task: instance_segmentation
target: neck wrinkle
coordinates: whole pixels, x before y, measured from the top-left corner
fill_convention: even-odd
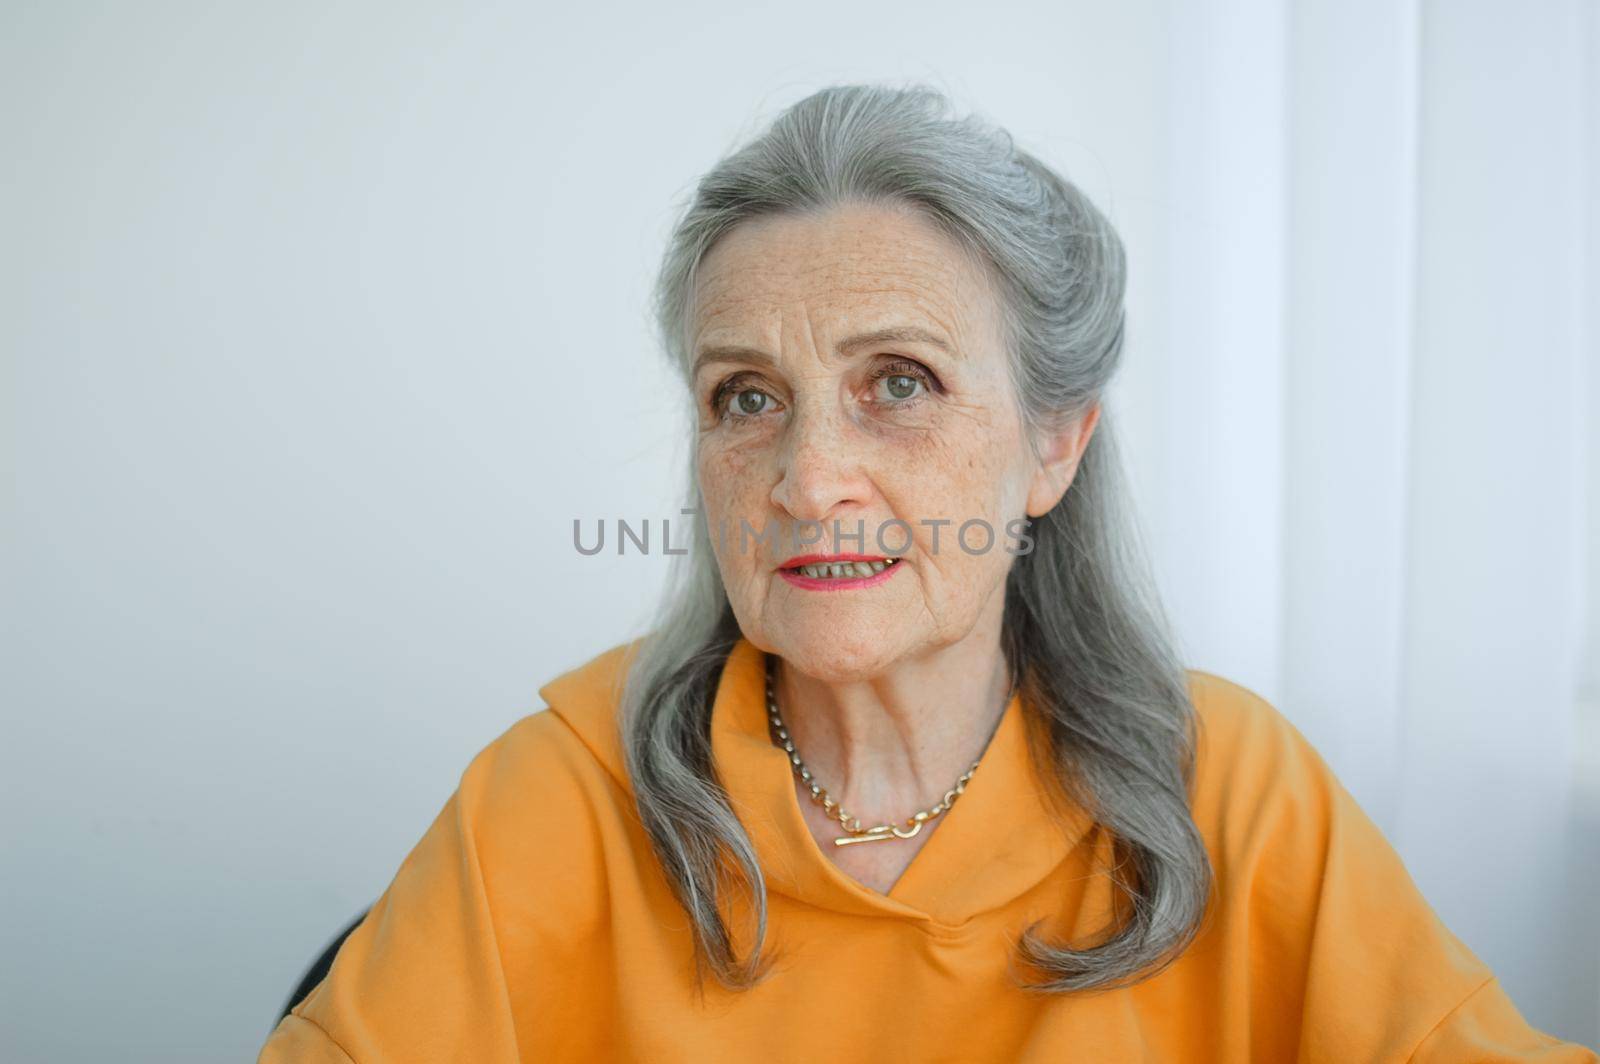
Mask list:
[[[1033,771],[1021,692],[1015,693],[1007,704],[971,783],[887,894],[870,889],[844,873],[822,852],[805,822],[787,754],[770,740],[765,701],[766,654],[742,638],[731,652],[719,682],[713,708],[712,733],[714,764],[736,815],[749,833],[771,892],[809,905],[849,914],[910,920],[931,934],[961,934],[976,916],[1004,907],[1033,889],[1071,858],[1075,861],[1067,881],[1078,881],[1085,837],[1092,822],[1080,808],[1063,817],[1050,808],[1047,789]],[[1061,899],[1046,899],[1053,910]]]
[[[891,679],[835,687],[813,680],[775,658],[775,687],[779,713],[806,767],[830,795],[865,822],[897,822],[936,803],[987,749],[1015,692],[1008,688],[1008,665],[996,642],[991,663],[976,696],[958,692],[946,699],[926,694],[929,688],[949,690],[951,683],[932,679],[917,685],[922,693],[905,691],[912,684]]]

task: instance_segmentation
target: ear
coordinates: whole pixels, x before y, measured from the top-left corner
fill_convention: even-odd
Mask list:
[[[1026,507],[1029,517],[1039,518],[1049,511],[1061,500],[1074,478],[1083,453],[1091,438],[1100,415],[1101,403],[1097,402],[1080,417],[1043,438],[1039,461],[1030,484]]]

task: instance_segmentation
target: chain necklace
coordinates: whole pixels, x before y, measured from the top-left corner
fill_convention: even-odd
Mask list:
[[[794,773],[808,789],[811,800],[820,805],[829,817],[837,820],[849,835],[834,838],[835,846],[895,839],[908,839],[918,834],[925,823],[946,812],[964,792],[978,766],[977,760],[932,807],[913,814],[904,821],[905,827],[889,822],[865,829],[860,820],[847,812],[814,778],[800,757],[779,713],[775,694],[772,661],[769,655],[766,674],[766,695],[769,721],[775,740],[787,754]]]

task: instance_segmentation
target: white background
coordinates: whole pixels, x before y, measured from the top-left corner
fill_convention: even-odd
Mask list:
[[[650,339],[646,292],[674,212],[697,174],[784,105],[831,81],[925,80],[996,119],[1086,190],[1120,228],[1131,262],[1128,364],[1112,398],[1161,578],[1190,662],[1254,687],[1301,725],[1400,850],[1427,897],[1543,1030],[1600,1042],[1600,787],[1594,754],[1600,519],[1600,211],[1600,11],[1584,0],[1489,4],[1411,0],[861,5],[679,3],[608,7],[7,3],[0,15],[0,312],[6,441],[4,714],[0,745],[0,1056],[9,1061],[248,1060],[321,943],[381,891],[477,751],[537,703],[539,684],[638,632],[664,575],[663,557],[577,556],[571,520],[675,516],[685,447],[678,397]]]

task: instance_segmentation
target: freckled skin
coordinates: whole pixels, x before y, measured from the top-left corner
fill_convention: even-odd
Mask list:
[[[691,352],[738,346],[766,354],[704,362],[693,379],[699,419],[696,449],[704,512],[713,530],[727,528],[727,541],[714,547],[730,601],[745,637],[784,660],[779,700],[805,709],[787,723],[813,772],[863,818],[896,819],[935,800],[982,749],[1006,693],[999,641],[1006,575],[1013,560],[1006,522],[1048,512],[1069,484],[1099,411],[1059,434],[1028,440],[1007,369],[998,299],[984,268],[929,220],[907,207],[853,204],[810,215],[755,219],[726,234],[702,263],[691,329]],[[832,592],[797,589],[778,576],[778,566],[797,552],[792,534],[801,521],[866,525],[866,542],[843,541],[837,550],[877,555],[898,552],[906,533],[898,526],[885,532],[886,550],[873,535],[883,522],[898,518],[911,525],[912,541],[895,575],[873,588]],[[931,831],[915,840],[824,850],[861,881],[887,890]],[[862,331],[917,326],[947,341],[949,352],[927,342],[891,342],[841,353],[839,342]],[[977,555],[959,548],[956,529],[974,517],[994,530],[994,545]],[[740,543],[740,520],[783,533],[776,544]],[[838,834],[804,801],[818,840]],[[981,549],[987,536],[976,526],[967,543]],[[831,537],[799,552],[832,552]],[[935,531],[924,519],[949,520]]]

